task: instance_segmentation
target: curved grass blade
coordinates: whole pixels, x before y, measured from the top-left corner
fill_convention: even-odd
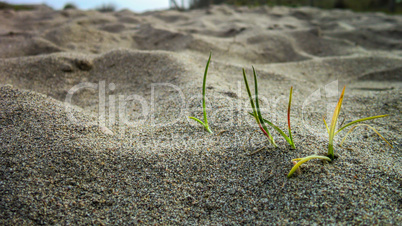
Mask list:
[[[347,127],[348,127],[359,122],[366,121],[366,120],[370,120],[378,118],[386,117],[390,115],[377,115],[379,116],[375,116],[359,119],[354,121],[347,124],[339,129],[335,134],[335,135]]]
[[[266,123],[272,127],[279,133],[283,136],[288,143],[292,145],[292,141],[290,139],[280,128],[276,126],[271,122],[270,121],[263,118],[262,120]],[[250,112],[249,114],[253,116],[252,112],[251,114]]]
[[[366,126],[370,128],[379,136],[392,148],[394,147],[378,132],[378,131],[373,127],[369,125],[365,124],[358,124],[354,126],[347,132],[347,133],[344,138],[343,138],[341,143],[340,146],[342,146],[342,144],[343,144],[347,137],[356,127],[361,126]]]
[[[202,98],[202,102],[203,112],[204,122],[194,117],[189,117],[189,118],[194,120],[202,124],[209,133],[213,134],[213,133],[209,127],[207,119],[206,108],[206,102],[205,104],[206,97],[205,99],[206,93],[206,82],[207,74],[211,58],[212,52],[210,52],[209,58],[207,62],[204,74],[203,83]]]
[[[193,117],[189,117],[189,118],[194,120],[198,122],[205,127],[205,126],[204,122],[203,122],[197,118]]]
[[[304,163],[310,160],[315,159],[321,159],[329,161],[331,161],[331,159],[325,156],[314,155],[310,156],[309,156],[302,158],[293,159],[292,161],[299,161],[296,165],[295,164],[289,173],[287,177],[290,178],[295,171]]]

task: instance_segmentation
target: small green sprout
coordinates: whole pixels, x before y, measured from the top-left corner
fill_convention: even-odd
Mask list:
[[[194,120],[198,122],[202,125],[203,125],[206,130],[210,133],[213,134],[213,133],[209,127],[207,119],[206,108],[205,100],[206,90],[206,80],[208,69],[210,62],[212,53],[210,52],[209,58],[207,62],[204,74],[203,82],[203,86],[202,97],[203,95],[202,104],[203,110],[204,122],[194,117],[189,117],[189,118]]]
[[[243,70],[243,76],[248,94],[253,111],[252,115],[254,116],[259,127],[264,134],[276,148],[277,146],[272,136],[269,132],[265,124],[260,112],[258,94],[258,89],[257,76],[254,67],[253,68],[254,79],[255,89],[255,105],[254,103],[248,83],[244,67]]]
[[[354,124],[364,121],[389,116],[387,115],[381,115],[363,118],[348,123],[336,131],[336,124],[338,117],[340,113],[342,103],[346,86],[345,86],[342,91],[340,98],[335,109],[335,111],[333,115],[330,128],[328,126],[324,117],[323,119],[329,135],[328,153],[328,157],[332,159],[333,161],[334,157],[333,144],[334,136],[344,129]],[[392,145],[382,136],[372,127],[365,124],[357,124],[349,131],[343,139],[341,144],[342,144],[348,135],[358,126],[367,126],[372,129],[383,139],[392,147]]]
[[[331,161],[331,159],[325,156],[313,155],[309,156],[303,158],[300,158],[292,159],[292,163],[294,161],[300,161],[295,164],[289,173],[287,177],[290,178],[295,171],[299,168],[299,166],[308,161],[314,159],[320,159],[324,160]]]
[[[272,137],[269,133],[267,127],[266,129],[265,123],[266,123],[272,127],[283,136],[286,141],[290,144],[293,149],[295,149],[295,145],[293,141],[291,133],[290,118],[291,101],[292,99],[293,87],[291,87],[289,96],[288,111],[288,130],[289,134],[287,135],[278,127],[268,120],[262,118],[259,108],[258,92],[257,77],[254,67],[253,68],[254,79],[255,85],[255,94],[256,102],[254,106],[254,104],[249,87],[244,68],[243,70],[243,74],[248,94],[250,99],[251,105],[253,109],[253,113],[248,113],[251,115],[255,118],[260,128],[266,136],[270,139],[271,143],[273,143],[275,147],[277,147]]]

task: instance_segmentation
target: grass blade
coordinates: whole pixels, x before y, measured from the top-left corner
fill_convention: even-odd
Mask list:
[[[291,145],[294,150],[295,148],[295,147],[292,137],[290,121],[290,114],[292,98],[293,89],[292,85],[291,87],[289,96],[288,111],[287,117],[288,121],[288,126],[289,138],[290,142],[288,141],[290,145]],[[286,137],[285,138],[286,140]]]
[[[213,134],[213,133],[209,127],[207,119],[206,108],[206,103],[205,105],[206,99],[205,101],[206,91],[206,79],[209,66],[211,58],[212,52],[210,52],[209,58],[207,62],[204,74],[203,82],[202,99],[203,114],[204,118],[204,122],[194,117],[189,117],[189,118],[194,120],[198,122],[204,126],[205,128],[209,133]]]
[[[341,143],[340,145],[341,147],[347,137],[356,127],[361,126],[366,126],[370,128],[379,136],[392,148],[394,147],[378,132],[374,127],[373,127],[369,125],[365,124],[358,124],[354,126],[347,132],[347,133],[344,138],[343,138]]]
[[[309,156],[302,158],[293,159],[292,161],[299,161],[296,165],[295,164],[289,173],[287,177],[290,178],[295,171],[304,163],[310,160],[315,159],[321,159],[329,161],[331,161],[331,159],[327,157],[323,156],[315,155],[311,155],[313,156]]]
[[[209,58],[207,62],[204,74],[203,83],[203,90],[202,94],[203,98],[203,111],[204,119],[204,123],[209,129],[208,124],[206,110],[205,95],[206,97],[206,82],[207,74],[211,58],[212,52],[210,52]]]
[[[329,128],[326,121],[324,117],[323,116],[323,120],[327,130],[327,131],[329,135]]]
[[[243,76],[245,83],[247,91],[250,101],[250,103],[252,107],[253,112],[253,116],[254,116],[258,124],[260,124],[260,122],[256,112],[254,102],[252,98],[250,89],[248,83],[248,81],[246,75],[244,67],[243,70]]]
[[[346,86],[344,86],[340,97],[337,105],[334,112],[331,123],[329,131],[329,139],[328,152],[328,156],[332,159],[334,159],[333,146],[333,140],[335,135],[336,123],[340,112]]]
[[[388,115],[380,115],[376,116],[368,117],[356,120],[347,124],[339,129],[335,134],[335,135],[347,127],[348,127],[359,122],[360,122],[368,120],[372,120],[373,119],[385,117],[390,116]]]
[[[263,118],[262,120],[269,125],[274,128],[277,132],[281,134],[290,145],[292,145],[292,141],[290,139],[280,128],[276,126],[271,122],[270,121]],[[248,114],[252,115],[251,113]]]
[[[252,67],[253,71],[254,80],[255,88],[255,100],[257,115],[261,124],[260,127],[262,126],[263,130],[265,130],[266,133],[272,144],[276,147],[277,147],[276,143],[275,143],[274,139],[270,133],[269,132],[263,120],[260,109],[259,105],[258,92],[258,87],[257,76],[254,67]]]
[[[198,122],[205,127],[205,126],[204,122],[203,122],[197,118],[193,117],[189,117],[189,118],[194,120]]]

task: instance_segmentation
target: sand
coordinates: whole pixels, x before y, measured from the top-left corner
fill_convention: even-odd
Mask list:
[[[181,12],[170,10],[137,14],[126,10],[108,13],[75,10],[55,11],[45,7],[30,11],[0,10],[0,215],[1,224],[205,224],[310,224],[315,223],[362,224],[396,224],[402,222],[402,161],[401,145],[402,17],[375,13],[355,13],[351,11],[277,7],[241,8],[226,6],[214,6],[209,9]],[[341,91],[346,84],[346,93],[339,121],[349,122],[359,118],[388,113],[389,117],[368,121],[393,145],[392,149],[368,127],[358,127],[340,148],[340,142],[346,131],[341,132],[335,139],[335,153],[337,157],[332,163],[316,160],[303,164],[299,173],[290,178],[285,177],[293,166],[291,159],[315,154],[326,155],[328,140],[322,117],[330,118]],[[268,142],[248,112],[250,108],[241,70],[245,67],[253,90],[251,66],[255,67],[258,74],[262,113],[285,131],[289,88],[294,87],[291,116],[293,136],[296,146],[294,151],[279,134],[272,130],[278,149]],[[189,120],[188,115],[202,118],[201,99],[203,74],[210,50],[213,54],[207,80],[207,105],[208,121],[214,134],[207,133],[200,124]]]

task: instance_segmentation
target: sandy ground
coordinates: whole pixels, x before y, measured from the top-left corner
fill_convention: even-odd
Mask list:
[[[76,10],[54,11],[43,7],[33,11],[0,11],[0,224],[127,224],[132,223],[161,224],[245,224],[288,223],[303,224],[320,223],[369,224],[402,222],[401,84],[402,76],[402,17],[375,13],[356,13],[338,10],[326,11],[313,8],[234,8],[227,6],[215,6],[209,9],[186,12],[162,11],[138,14],[128,11],[109,13]],[[337,135],[335,150],[337,157],[332,163],[314,160],[303,165],[300,173],[288,179],[286,175],[293,166],[291,159],[316,154],[326,155],[328,140],[322,117],[330,118],[341,90],[346,85],[346,94],[340,118],[344,123],[363,117],[384,114],[391,116],[369,122],[392,144],[392,149],[372,131],[364,127],[358,127],[341,148],[339,144],[346,131]],[[251,65],[257,69],[263,115],[285,130],[287,102],[290,86],[294,87],[291,120],[296,150],[292,150],[278,133],[271,131],[279,147],[275,149],[263,135],[248,112],[250,108],[241,70],[245,68],[252,86]],[[201,98],[203,73],[210,50],[213,54],[207,81],[207,113],[213,136],[187,116],[202,117]],[[255,156],[247,154],[262,149]]]

